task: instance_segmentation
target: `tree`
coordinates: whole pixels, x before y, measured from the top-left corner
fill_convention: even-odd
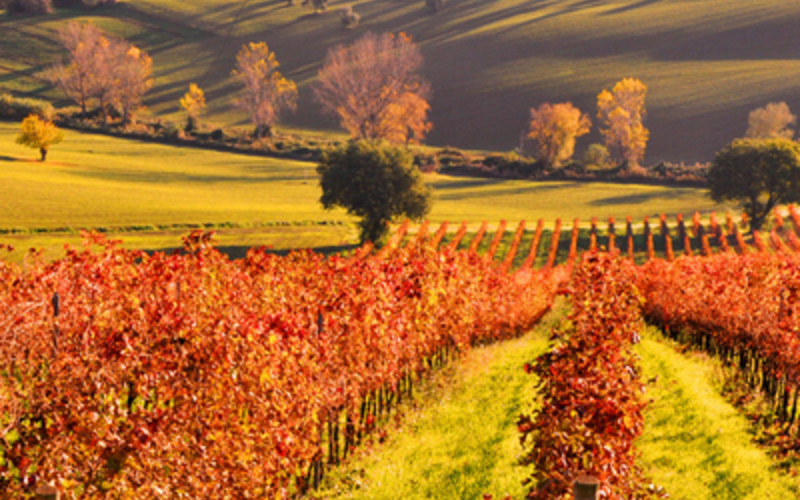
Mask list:
[[[250,114],[251,119],[256,127],[255,136],[259,138],[272,134],[272,129],[277,121],[282,110],[286,109],[295,110],[298,95],[297,88],[294,82],[283,77],[277,70],[279,64],[274,53],[270,51],[265,42],[245,44],[237,56],[236,67],[231,74],[245,86],[236,103],[244,110]]]
[[[587,114],[582,114],[578,108],[568,102],[553,105],[546,103],[541,105],[538,109],[532,108],[529,137],[535,141],[537,159],[544,161],[547,166],[558,167],[565,161],[571,158],[574,152],[576,138],[588,134],[591,127],[591,122]]]
[[[764,139],[767,138],[782,138],[791,139],[795,132],[789,127],[796,124],[796,115],[792,114],[788,105],[784,102],[779,103],[770,103],[763,108],[758,108],[750,112],[748,118],[748,128],[745,135],[748,138]]]
[[[360,14],[354,11],[351,5],[345,5],[340,11],[340,19],[344,27],[348,29],[352,29],[358,26],[360,19]]]
[[[187,123],[185,129],[187,133],[197,129],[199,117],[206,107],[206,102],[204,92],[200,87],[191,82],[189,90],[180,100],[180,104],[187,114]]]
[[[103,116],[103,123],[107,122],[108,105],[112,105],[121,113],[123,123],[128,123],[140,107],[144,93],[152,87],[152,60],[145,52],[126,41],[107,37],[100,29],[93,25],[72,22],[59,32],[59,37],[70,57],[70,64],[57,63],[46,74],[47,78],[80,106],[83,113],[87,113],[90,99],[96,99]]]
[[[89,99],[95,97],[98,92],[99,82],[96,74],[101,70],[97,55],[103,51],[108,42],[99,28],[90,23],[82,24],[75,22],[71,22],[59,32],[59,38],[70,57],[70,65],[59,63],[55,64],[46,74],[47,79],[55,86],[62,90],[68,98],[76,102],[81,108],[83,115],[87,113]]]
[[[367,33],[348,47],[340,45],[329,50],[323,67],[318,74],[318,83],[314,90],[317,98],[327,113],[338,116],[341,124],[356,139],[384,139],[394,142],[420,142],[432,126],[427,119],[430,85],[417,73],[424,62],[419,48],[403,33],[378,35]]]
[[[626,162],[631,165],[637,165],[643,159],[649,135],[648,129],[643,126],[643,120],[645,113],[645,99],[647,88],[640,80],[633,78],[625,78],[616,84],[610,92],[604,89],[598,96],[598,117],[604,126],[600,131],[604,138],[606,146],[615,158],[620,162]]]
[[[610,156],[607,148],[602,144],[593,143],[589,145],[583,157],[583,161],[586,166],[594,166],[603,169],[608,167],[610,162]]]
[[[111,100],[122,117],[122,124],[130,123],[134,118],[135,112],[141,108],[143,95],[153,86],[152,69],[152,59],[142,50],[124,41],[114,41],[109,50],[109,55],[115,69],[113,73],[114,78],[111,84],[110,92]]]
[[[307,5],[313,9],[316,14],[318,14],[327,10],[327,6],[330,0],[304,0],[302,5],[306,6]]]
[[[413,164],[413,155],[408,151],[391,146],[383,142],[365,141],[351,141],[346,145],[324,153],[317,169],[323,194],[320,201],[327,210],[337,206],[347,209],[348,213],[363,218],[359,224],[361,241],[378,242],[386,236],[390,222],[400,217],[405,217],[418,220],[430,211],[431,203],[431,191],[425,184],[419,171]]]
[[[10,14],[18,13],[27,14],[45,14],[52,13],[53,9],[52,0],[10,0],[6,6],[7,12]]]
[[[712,199],[718,203],[728,200],[739,202],[751,221],[751,229],[759,230],[776,205],[800,201],[800,144],[784,138],[777,139],[737,139],[716,154],[708,172],[708,182]]]
[[[64,135],[62,131],[51,121],[42,120],[37,115],[33,114],[23,120],[21,124],[21,131],[19,135],[16,139],[16,143],[28,147],[39,150],[41,155],[41,162],[46,161],[46,157],[50,147],[63,141]]]

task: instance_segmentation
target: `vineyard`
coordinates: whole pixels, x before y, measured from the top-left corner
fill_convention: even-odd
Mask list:
[[[244,259],[232,260],[214,248],[211,233],[196,232],[184,239],[183,251],[166,254],[126,250],[103,236],[87,234],[85,248],[69,250],[63,259],[48,262],[33,250],[21,266],[0,262],[0,485],[4,498],[26,498],[50,484],[65,498],[293,498],[317,487],[330,469],[348,458],[399,409],[426,377],[474,347],[523,335],[549,311],[558,293],[571,297],[570,319],[552,331],[550,351],[520,368],[538,378],[535,410],[517,421],[526,463],[531,469],[529,498],[571,498],[573,483],[584,475],[598,479],[601,498],[662,498],[664,493],[637,464],[636,440],[645,432],[646,390],[634,349],[644,319],[678,341],[708,351],[740,369],[748,391],[765,395],[781,428],[779,442],[786,454],[799,447],[797,409],[800,362],[798,323],[800,213],[789,206],[789,223],[776,211],[774,230],[745,240],[747,220],[725,216],[725,221],[658,217],[655,231],[647,218],[640,226],[628,218],[619,234],[612,218],[604,229],[594,219],[588,232],[576,219],[563,240],[560,219],[547,236],[542,219],[531,232],[522,221],[512,233],[502,220],[491,235],[486,222],[471,236],[464,222],[458,228],[400,225],[384,247],[363,246],[351,254],[326,257],[307,251],[282,256],[252,248]]]

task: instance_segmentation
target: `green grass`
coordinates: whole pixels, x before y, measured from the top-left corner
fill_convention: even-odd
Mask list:
[[[327,12],[317,16],[301,5],[288,7],[285,0],[246,3],[239,0],[207,0],[195,2],[140,0],[89,11],[62,10],[49,17],[0,17],[0,90],[60,98],[36,74],[61,54],[54,37],[58,27],[71,20],[91,21],[108,30],[126,36],[150,52],[154,59],[156,82],[146,101],[153,114],[182,120],[177,101],[193,81],[205,88],[209,102],[208,120],[221,124],[243,124],[247,120],[231,103],[236,87],[230,76],[236,53],[245,42],[265,40],[276,53],[284,73],[300,85],[300,106],[296,114],[284,118],[288,127],[326,131],[338,129],[335,120],[322,116],[310,90],[329,46],[351,42],[365,32],[406,31],[419,43],[426,61],[424,72],[433,86],[431,143],[474,149],[508,150],[517,145],[520,130],[527,126],[528,109],[543,102],[570,101],[594,116],[597,93],[625,77],[636,76],[649,85],[647,123],[652,132],[646,162],[711,160],[712,153],[745,131],[748,111],[772,101],[796,102],[800,91],[795,83],[800,72],[795,46],[795,27],[800,18],[800,4],[778,0],[733,3],[727,0],[503,0],[452,0],[442,12],[431,14],[421,0],[412,3],[387,0],[332,1]],[[357,30],[344,30],[336,11],[348,3],[363,17]],[[596,130],[579,142],[578,151],[600,138]]]
[[[547,333],[567,308],[562,302],[532,333],[520,339],[475,349],[428,385],[419,409],[404,416],[402,424],[389,430],[389,438],[384,444],[374,444],[334,472],[316,497],[342,499],[476,499],[489,492],[497,498],[507,493],[523,499],[526,490],[519,482],[531,472],[515,464],[521,452],[515,420],[520,411],[530,411],[532,403],[533,381],[520,367],[547,349]],[[665,487],[671,498],[678,500],[728,500],[797,498],[799,481],[777,471],[767,453],[752,442],[752,433],[745,418],[719,395],[715,380],[718,363],[706,357],[682,354],[651,330],[638,348],[644,378],[659,377],[655,384],[648,385],[647,395],[654,400],[647,409],[645,434],[636,444],[641,453],[640,463],[655,483]]]
[[[64,243],[78,244],[77,228],[140,227],[180,224],[234,225],[233,229],[219,229],[221,246],[242,247],[268,244],[277,249],[338,246],[356,243],[355,219],[339,209],[325,212],[321,207],[315,165],[311,163],[156,144],[66,130],[65,142],[52,148],[46,164],[35,161],[37,153],[14,143],[18,125],[0,122],[0,180],[4,188],[0,203],[0,230],[23,230],[73,228],[73,234],[48,234],[0,235],[0,239],[21,248],[44,247],[54,256]],[[576,216],[587,222],[593,215],[603,219],[611,215],[622,221],[627,214],[639,221],[646,214],[725,210],[711,202],[703,189],[624,184],[553,181],[545,182],[466,178],[432,174],[425,177],[436,193],[433,209],[429,216],[432,227],[449,220],[451,231],[456,231],[461,220],[467,220],[474,232],[484,219],[494,226],[502,219],[508,220],[508,242],[519,220],[525,219],[530,230],[519,251],[526,252],[537,220],[544,217],[548,231],[559,216],[568,226]],[[176,247],[187,230],[161,230],[125,233],[126,245],[151,249]],[[262,227],[280,222],[305,225],[285,227]],[[549,237],[543,238],[540,253],[549,248]],[[562,248],[568,249],[568,234],[562,234]],[[493,228],[483,245],[488,246]]]
[[[690,500],[711,499],[718,500],[773,499],[798,498],[798,481],[778,472],[766,451],[757,447],[752,441],[752,433],[745,418],[720,395],[714,381],[717,362],[700,355],[682,355],[665,341],[657,341],[652,333],[646,336],[639,349],[644,378],[658,377],[656,384],[648,387],[648,395],[655,400],[648,408],[645,433],[637,445],[642,454],[642,463],[657,484],[663,485],[672,498]]]
[[[466,356],[437,375],[420,402],[420,409],[403,417],[401,426],[390,430],[387,442],[357,456],[355,460],[334,471],[332,477],[318,496],[322,498],[386,500],[435,499],[439,500],[478,499],[486,492],[501,498],[507,493],[521,499],[525,493],[521,482],[527,475],[527,471],[517,464],[521,451],[515,422],[521,412],[530,410],[535,379],[523,371],[522,366],[546,350],[549,330],[565,310],[563,300],[532,332],[521,338],[471,350]]]

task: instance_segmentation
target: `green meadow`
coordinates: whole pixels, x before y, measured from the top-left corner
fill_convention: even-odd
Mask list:
[[[800,3],[772,0],[755,2],[715,0],[449,0],[443,11],[433,14],[422,1],[374,0],[331,0],[327,12],[316,15],[307,7],[287,5],[287,0],[248,2],[237,0],[142,0],[126,1],[92,11],[62,10],[51,16],[27,18],[0,16],[0,91],[61,100],[62,96],[44,83],[38,74],[61,55],[55,32],[68,21],[90,21],[145,48],[154,58],[156,83],[146,100],[151,114],[182,121],[177,102],[193,81],[206,90],[209,101],[208,121],[221,125],[245,125],[245,116],[234,107],[232,98],[237,89],[230,76],[236,53],[248,41],[265,41],[274,50],[285,74],[299,84],[300,104],[296,114],[285,116],[284,127],[327,134],[338,130],[336,120],[321,115],[311,90],[326,53],[332,45],[351,42],[368,31],[411,33],[426,59],[424,73],[433,87],[430,144],[475,149],[509,150],[519,144],[520,131],[528,126],[529,109],[542,103],[570,101],[593,116],[598,92],[625,77],[638,77],[649,87],[647,106],[651,139],[645,161],[649,165],[662,161],[709,161],[715,151],[745,132],[748,111],[772,101],[784,101],[796,109],[800,104],[800,67],[796,47],[796,27],[800,19]],[[342,29],[337,11],[347,3],[362,17],[356,30]],[[597,130],[579,141],[578,154],[591,142],[600,142]]]
[[[121,238],[132,248],[159,249],[179,247],[181,238],[192,226],[217,230],[220,246],[239,256],[249,247],[265,245],[281,251],[292,248],[341,248],[357,243],[356,219],[339,209],[325,211],[319,202],[320,192],[314,163],[155,144],[67,130],[64,142],[53,148],[46,164],[36,161],[37,153],[14,143],[18,125],[0,122],[0,181],[4,190],[0,202],[0,233],[0,239],[17,247],[16,260],[27,247],[42,247],[55,258],[65,243],[79,244],[78,229],[99,229]],[[435,200],[429,219],[434,226],[449,220],[451,232],[465,219],[475,230],[483,219],[495,225],[502,219],[508,220],[510,232],[520,220],[526,220],[531,233],[538,219],[543,217],[549,230],[557,217],[569,225],[576,216],[586,222],[595,215],[602,221],[610,215],[622,222],[628,214],[638,220],[647,215],[704,212],[726,208],[714,205],[703,189],[628,184],[555,181],[543,182],[460,177],[432,174],[425,177],[434,190]]]

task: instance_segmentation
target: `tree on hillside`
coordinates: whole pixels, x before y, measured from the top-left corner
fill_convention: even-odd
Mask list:
[[[90,100],[95,99],[106,123],[107,119],[108,107],[113,105],[121,114],[123,123],[129,122],[140,107],[144,93],[152,87],[152,60],[145,52],[126,41],[108,37],[97,27],[89,23],[83,24],[71,22],[59,32],[60,41],[69,54],[70,64],[58,63],[45,73],[51,83],[59,88],[80,106],[83,113],[87,113]]]
[[[49,150],[50,146],[60,143],[64,137],[63,133],[52,121],[42,120],[37,115],[33,114],[23,120],[20,133],[16,139],[16,143],[35,149],[39,150],[42,162],[46,161],[47,154]]]
[[[382,142],[366,141],[351,141],[340,148],[323,153],[317,171],[320,175],[320,183],[323,193],[320,201],[326,209],[343,206],[348,213],[363,218],[359,224],[361,241],[379,242],[387,235],[389,223],[401,217],[419,220],[428,213],[431,207],[431,191],[425,184],[421,174],[413,163],[413,155],[407,151]]]
[[[355,139],[384,139],[397,143],[423,140],[431,125],[427,119],[430,85],[418,74],[424,60],[419,49],[404,33],[378,35],[368,33],[347,47],[340,45],[329,50],[323,67],[320,71],[315,89],[316,97],[326,112],[338,116],[341,124]]]
[[[763,108],[758,108],[750,112],[748,118],[748,128],[745,135],[748,138],[764,139],[767,138],[782,138],[791,139],[795,133],[790,127],[796,124],[796,115],[792,114],[788,105],[784,102],[778,103],[770,103]]]
[[[565,161],[571,158],[574,152],[576,138],[589,133],[591,126],[590,118],[568,102],[555,104],[544,103],[538,108],[530,109],[531,119],[528,137],[534,141],[536,151],[535,156],[549,167],[558,167]]]
[[[199,122],[199,117],[206,107],[206,102],[204,92],[200,87],[191,82],[189,90],[180,100],[181,107],[187,114],[187,123],[185,129],[186,132],[191,132],[197,129]]]
[[[637,165],[643,159],[649,135],[648,129],[644,127],[643,120],[645,113],[645,97],[648,89],[640,80],[633,78],[625,78],[616,84],[610,92],[604,89],[598,96],[598,117],[601,121],[602,127],[600,131],[604,138],[607,147],[617,161],[626,162],[630,165]]]
[[[20,13],[21,14],[44,14],[51,13],[53,10],[52,0],[9,0],[6,5],[7,12],[10,14]]]
[[[110,53],[113,61],[114,72],[110,95],[112,102],[121,115],[123,124],[129,123],[134,119],[136,111],[142,107],[142,96],[153,86],[152,69],[152,60],[146,52],[124,41],[115,41]]]
[[[83,114],[87,113],[89,100],[97,94],[99,85],[97,73],[102,70],[97,54],[105,50],[107,42],[101,30],[93,24],[82,24],[75,22],[71,22],[59,32],[59,39],[64,47],[69,52],[70,61],[68,65],[60,63],[55,64],[46,74],[48,80],[64,92],[68,98],[76,102],[81,108]]]
[[[279,64],[274,53],[270,51],[266,43],[260,42],[243,46],[237,57],[236,66],[232,74],[244,87],[237,101],[238,105],[249,114],[255,126],[255,136],[259,138],[273,134],[272,130],[279,117],[280,113],[285,109],[296,110],[298,92],[294,82],[283,77],[277,70]]]
[[[302,5],[306,6],[310,6],[314,11],[314,12],[318,14],[327,10],[327,6],[330,0],[304,0]]]
[[[784,138],[777,139],[737,139],[717,153],[708,171],[708,182],[711,196],[717,203],[729,200],[739,202],[750,219],[751,229],[759,230],[776,205],[800,201],[800,144]]]

